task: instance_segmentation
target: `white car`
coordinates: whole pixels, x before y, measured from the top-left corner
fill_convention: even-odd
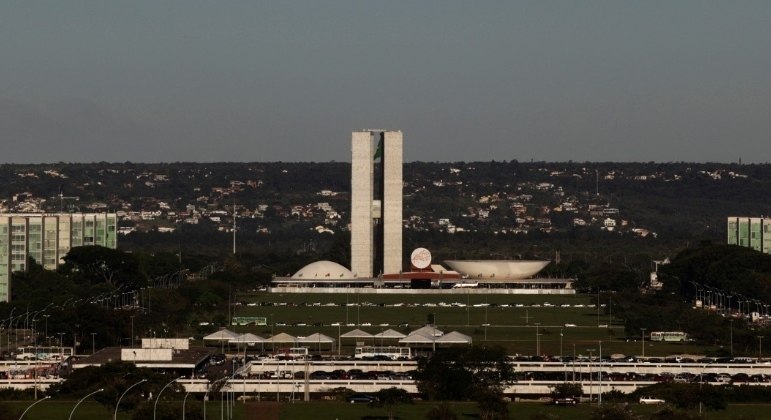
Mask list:
[[[37,359],[36,355],[32,353],[24,352],[25,353],[20,353],[15,355],[16,360],[33,360]]]
[[[665,400],[657,398],[649,397],[641,397],[639,401],[640,404],[653,405],[660,405],[665,403]]]

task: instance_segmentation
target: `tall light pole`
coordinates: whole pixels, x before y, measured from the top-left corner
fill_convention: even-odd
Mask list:
[[[131,315],[130,317],[131,321],[131,346],[134,347],[134,338],[135,340],[134,331],[134,321],[135,315]]]
[[[598,343],[599,347],[599,359],[598,380],[598,407],[601,406],[602,400],[602,342],[601,339]]]
[[[597,324],[598,328],[600,324],[600,292],[601,292],[598,286],[597,295]]]
[[[645,330],[646,332],[647,328],[641,328],[642,344],[642,356],[644,359],[645,355]]]
[[[757,337],[759,340],[759,348],[758,352],[759,356],[759,359],[762,358],[762,340],[764,336],[757,336]]]
[[[560,359],[562,362],[563,356],[563,330],[561,327],[560,332]]]
[[[45,319],[45,337],[48,342],[48,347],[50,347],[50,339],[48,336],[48,319],[50,316],[50,314],[43,314],[43,316]]]
[[[206,420],[206,403],[208,400],[209,393],[212,387],[219,382],[223,381],[228,379],[227,375],[226,377],[221,378],[213,382],[207,386],[207,390],[205,393],[203,400],[203,411],[204,415],[203,416],[204,420]]]
[[[560,360],[563,365],[564,379],[565,384],[567,381],[567,372],[563,354],[563,331],[564,330],[560,329]]]
[[[729,319],[730,329],[730,351],[732,357],[733,355],[733,343],[732,328],[734,320],[735,319]]]
[[[71,420],[77,407],[86,399],[91,396],[104,390],[105,389],[101,388],[87,395],[79,400],[73,408],[69,416],[69,420]]]
[[[540,323],[534,323],[534,324],[536,327],[536,356],[540,356],[540,350],[539,327]]]
[[[147,381],[146,379],[143,379],[138,382],[130,386],[122,393],[117,402],[116,405],[113,418],[115,420],[117,419],[117,414],[119,406],[121,400],[126,394],[126,393],[134,387],[138,385]]]
[[[593,374],[592,369],[593,361],[592,363],[594,349],[593,348],[591,349],[587,349],[587,352],[589,352],[589,367],[590,389],[590,404],[593,397]]]
[[[153,419],[155,420],[156,416],[157,405],[160,397],[163,391],[169,386],[176,381],[180,379],[184,378],[184,376],[179,377],[172,380],[162,387],[157,396],[154,404],[153,411]]]
[[[186,400],[188,397],[190,393],[189,390],[185,395],[184,399],[183,400],[183,405],[182,420],[185,420]]]
[[[62,332],[57,333],[57,334],[59,337],[59,349],[60,357],[62,361],[64,360],[63,343],[63,337],[64,333]],[[74,355],[74,347],[73,350],[72,355]]]
[[[27,412],[34,406],[39,403],[51,398],[51,396],[45,396],[45,397],[39,400],[35,401],[26,408],[19,418],[19,420],[23,420],[22,419]]]
[[[95,335],[98,333],[93,332],[91,333],[90,333],[92,337],[92,356],[95,352]]]

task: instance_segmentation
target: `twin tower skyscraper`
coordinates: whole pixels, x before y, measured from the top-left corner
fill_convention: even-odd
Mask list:
[[[351,271],[359,278],[371,278],[383,273],[399,273],[402,268],[402,237],[403,219],[402,215],[403,193],[403,137],[401,131],[367,130],[352,132],[351,213]]]

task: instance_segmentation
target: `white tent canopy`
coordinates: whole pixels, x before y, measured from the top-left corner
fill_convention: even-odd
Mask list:
[[[204,341],[212,341],[229,342],[240,335],[227,329],[222,329],[214,333],[208,335],[203,338]]]
[[[353,330],[345,333],[340,336],[342,338],[371,338],[374,336],[373,335],[362,330],[358,329]]]
[[[413,331],[408,335],[418,334],[422,334],[424,335],[438,337],[443,335],[444,333],[442,331],[431,325],[427,325],[423,327]]]
[[[287,343],[294,344],[297,340],[297,338],[293,336],[282,332],[266,339],[265,338],[265,342],[272,343]]]
[[[453,330],[452,332],[443,335],[435,340],[437,343],[454,344],[469,344],[473,341],[471,337]]]
[[[410,344],[429,344],[434,343],[435,339],[436,338],[429,334],[417,333],[413,332],[413,333],[399,340],[399,343]]]
[[[297,340],[298,343],[308,344],[327,343],[334,343],[336,340],[330,337],[320,333],[315,333],[305,337],[298,337]]]
[[[375,338],[386,339],[399,339],[404,338],[407,336],[406,335],[392,329],[389,329],[374,335]]]
[[[259,336],[249,333],[245,333],[229,341],[230,343],[241,344],[250,344],[261,343],[265,341],[265,339]]]

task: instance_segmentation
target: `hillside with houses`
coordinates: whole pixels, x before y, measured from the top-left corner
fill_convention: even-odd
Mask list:
[[[725,218],[730,215],[755,216],[768,213],[770,206],[771,165],[756,165],[673,163],[604,163],[494,162],[416,162],[404,164],[404,221],[406,246],[429,244],[440,252],[458,254],[457,244],[470,241],[478,245],[464,251],[471,256],[498,255],[508,258],[533,254],[553,258],[555,249],[574,254],[581,246],[603,248],[624,242],[646,253],[666,253],[668,249],[679,249],[689,242],[707,240],[721,243],[725,238]],[[225,253],[235,224],[242,247],[280,246],[305,251],[326,251],[347,234],[349,218],[350,163],[272,163],[181,163],[153,164],[119,163],[14,165],[0,165],[0,212],[110,211],[119,214],[120,246],[129,248],[152,241],[161,246],[187,242],[182,235],[211,234],[213,244],[221,244]]]

